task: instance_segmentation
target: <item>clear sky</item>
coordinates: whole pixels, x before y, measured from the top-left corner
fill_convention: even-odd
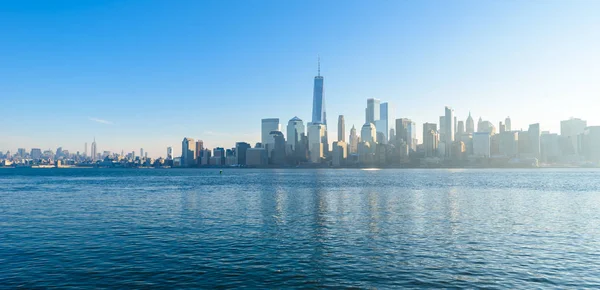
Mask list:
[[[577,117],[587,120],[589,125],[600,125],[600,1],[186,1],[116,0],[30,1],[2,1],[0,12],[0,151],[36,147],[55,150],[59,146],[72,151],[83,151],[83,144],[96,138],[99,151],[137,151],[142,147],[153,157],[165,156],[167,146],[173,146],[175,154],[179,154],[183,137],[202,139],[208,147],[233,147],[235,141],[259,142],[261,118],[279,117],[283,128],[294,115],[310,122],[313,78],[317,70],[317,55],[321,56],[330,139],[337,137],[337,115],[345,115],[347,129],[363,125],[367,98],[374,97],[391,103],[396,109],[394,116],[413,118],[420,133],[423,122],[437,122],[446,105],[453,107],[460,120],[465,120],[470,110],[476,121],[480,116],[496,124],[509,115],[518,130],[538,121],[543,129],[558,133],[560,120]]]

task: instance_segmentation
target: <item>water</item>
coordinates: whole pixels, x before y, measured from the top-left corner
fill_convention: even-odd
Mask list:
[[[398,288],[438,287],[545,288],[600,288],[600,170],[594,170],[291,170],[225,170],[220,176],[218,170],[86,169],[0,169],[0,288],[24,287],[135,288],[161,287],[182,288],[246,287],[255,288],[321,287]]]

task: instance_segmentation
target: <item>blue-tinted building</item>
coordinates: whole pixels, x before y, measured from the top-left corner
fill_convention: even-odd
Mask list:
[[[325,102],[323,94],[324,88],[324,78],[320,74],[320,60],[319,62],[318,75],[314,79],[313,103],[312,118],[312,123],[321,124],[327,125],[326,117]]]

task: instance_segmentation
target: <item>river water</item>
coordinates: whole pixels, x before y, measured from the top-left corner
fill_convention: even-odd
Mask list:
[[[600,170],[587,169],[425,170],[325,170],[313,169],[264,170],[225,169],[221,175],[217,169],[30,169],[0,169],[0,287],[159,288],[233,288],[245,286],[251,288],[344,288],[438,288],[469,287],[512,288],[600,288]]]

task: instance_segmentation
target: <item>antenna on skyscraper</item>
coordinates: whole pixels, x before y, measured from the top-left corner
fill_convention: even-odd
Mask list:
[[[320,76],[320,55],[318,55],[318,76]]]

